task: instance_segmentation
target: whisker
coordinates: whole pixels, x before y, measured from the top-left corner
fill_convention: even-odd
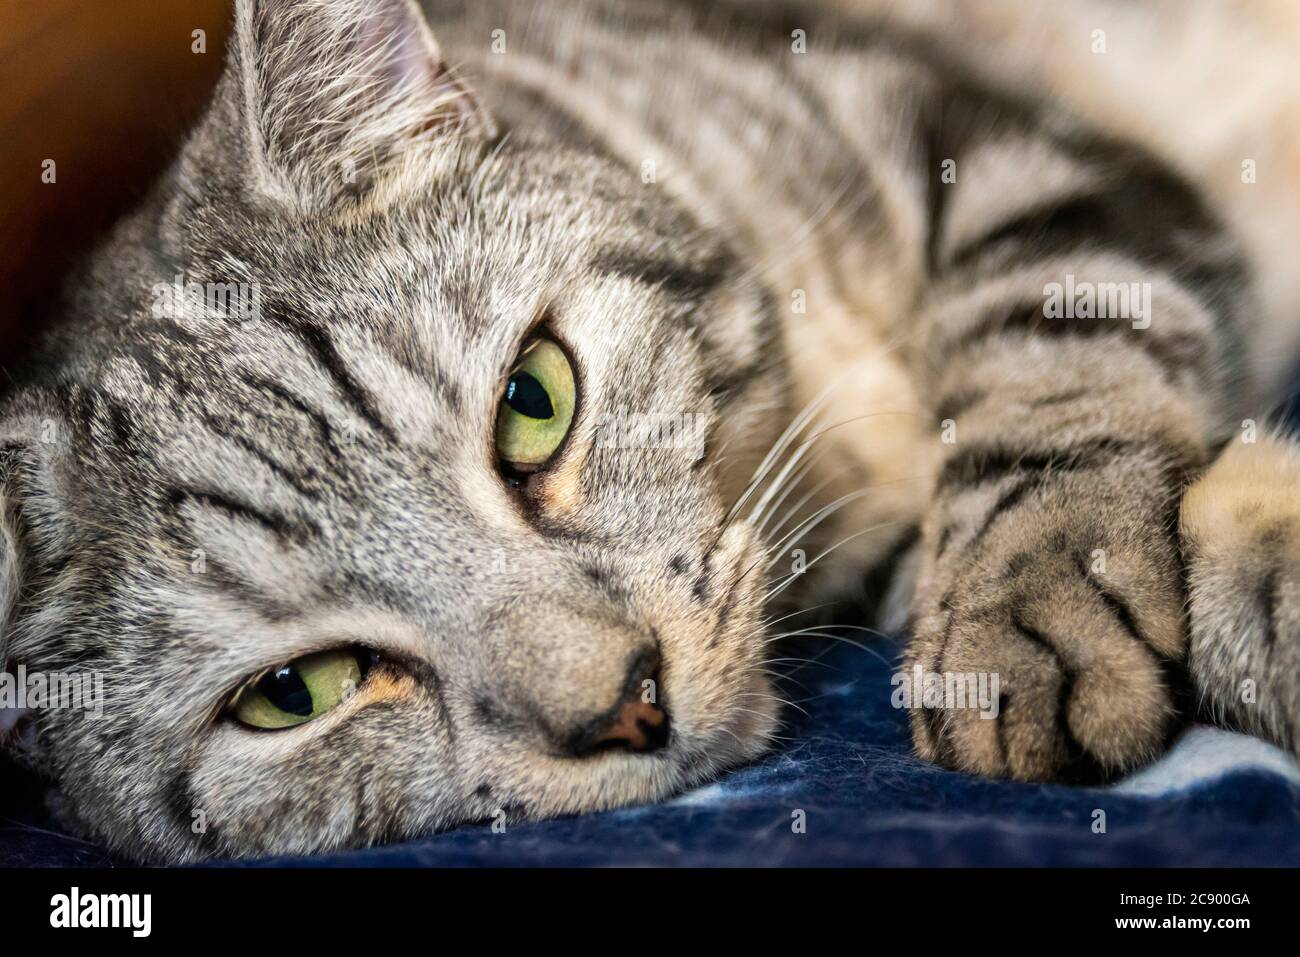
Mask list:
[[[779,534],[786,526],[812,498],[822,493],[829,486],[846,474],[842,472],[828,477],[800,499],[797,503],[788,510],[775,527],[771,529],[771,535]],[[762,536],[767,534],[764,528],[760,528],[758,533]]]
[[[776,490],[780,489],[786,474],[818,440],[826,436],[834,430],[848,424],[884,415],[916,415],[910,412],[891,412],[885,411],[854,416],[829,425],[812,434],[800,444],[793,455],[783,467],[782,471],[752,510],[750,517],[751,521],[756,513],[761,514],[764,506]]]
[[[764,557],[766,559],[765,570],[770,569],[788,550],[789,545],[798,540],[798,537],[812,531],[848,504],[862,497],[873,489],[867,487],[845,495],[818,510],[804,522],[772,546]],[[864,534],[880,526],[873,526],[857,534]]]
[[[815,453],[785,485],[778,498],[761,511],[757,504],[746,519],[755,526],[757,533],[761,538],[764,534],[764,529],[772,514],[779,509],[786,499],[799,485],[824,457],[827,452],[827,447],[823,447]]]
[[[803,569],[788,576],[778,585],[771,590],[764,596],[763,601],[766,602],[777,596],[799,576],[805,574],[823,559],[843,545],[861,536],[888,526],[897,525],[899,521],[895,520],[874,525],[847,536],[824,551],[806,565]]]
[[[762,515],[772,498],[780,492],[790,480],[789,475],[797,467],[809,450],[813,448],[815,440],[810,439],[802,442],[786,460],[777,474],[751,510],[748,520],[753,521],[756,516]]]
[[[832,627],[844,629],[860,631],[871,634],[885,640],[891,640],[898,637],[897,635],[891,635],[866,626],[843,624],[837,624]]]
[[[838,601],[828,601],[789,613],[778,618],[764,623],[765,628],[801,614],[842,603]]]
[[[818,395],[811,400],[791,422],[777,439],[759,464],[746,488],[728,511],[723,523],[725,529],[743,507],[745,503],[766,476],[777,459],[781,456],[802,430],[804,426],[829,397],[837,383],[831,383]]]
[[[804,636],[821,638],[840,643],[846,644],[859,650],[868,653],[887,666],[892,668],[897,665],[897,660],[891,661],[884,656],[878,651],[870,646],[843,636],[834,635],[828,632],[807,632]]]

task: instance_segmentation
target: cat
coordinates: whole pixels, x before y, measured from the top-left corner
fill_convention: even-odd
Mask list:
[[[909,713],[917,753],[950,769],[1029,780],[1105,780],[1154,758],[1196,707],[1295,750],[1300,736],[1300,455],[1279,433],[1239,428],[1265,402],[1251,349],[1260,323],[1248,258],[1194,189],[1142,151],[1084,127],[1058,109],[984,86],[920,43],[804,8],[602,0],[518,4],[499,0],[237,0],[225,76],[172,168],[70,281],[61,318],[0,399],[0,657],[9,673],[91,672],[103,678],[102,717],[51,706],[9,716],[5,747],[46,780],[60,822],[132,860],[159,862],[313,852],[394,840],[480,819],[524,820],[661,799],[763,754],[779,736],[782,709],[768,648],[794,628],[773,602],[849,587],[873,567],[899,565],[910,635],[905,671],[996,674],[998,714],[917,706]]]

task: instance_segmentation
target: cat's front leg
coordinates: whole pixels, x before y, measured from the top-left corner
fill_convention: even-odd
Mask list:
[[[1186,711],[1179,695],[1187,653],[1186,590],[1178,533],[1179,499],[1235,423],[1246,394],[1244,338],[1256,311],[1242,253],[1190,188],[1147,156],[955,87],[940,93],[925,112],[917,153],[927,157],[927,282],[913,312],[918,390],[932,405],[939,464],[923,533],[921,569],[913,602],[908,672],[921,671],[920,693],[910,701],[914,741],[920,755],[954,769],[1030,780],[1109,777],[1156,757]],[[994,689],[996,701],[972,701],[958,689]]]
[[[912,727],[920,755],[958,770],[1030,780],[1095,780],[1145,762],[1158,754],[1181,716],[1178,695],[1186,646],[1183,579],[1175,536],[1178,498],[1184,475],[1200,458],[1196,441],[1161,429],[1160,412],[1176,417],[1167,403],[1144,428],[1134,410],[1157,396],[1094,390],[1027,377],[985,397],[955,420],[957,437],[945,459],[924,531],[925,556],[914,606],[915,631],[908,657],[909,677],[918,667],[933,693],[913,702]],[[956,689],[992,689],[993,700],[953,696]]]

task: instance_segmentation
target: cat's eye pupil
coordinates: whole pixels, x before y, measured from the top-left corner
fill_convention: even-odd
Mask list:
[[[257,690],[263,694],[269,702],[277,708],[288,713],[304,717],[310,716],[313,712],[313,701],[309,689],[293,666],[288,665],[269,673],[256,684]]]
[[[563,349],[551,339],[539,335],[531,340],[520,353],[506,380],[496,414],[494,449],[501,473],[510,487],[521,488],[518,476],[537,472],[552,458],[563,444],[572,423],[577,395],[573,368]]]
[[[534,419],[550,419],[555,413],[549,394],[538,380],[527,372],[520,371],[513,374],[508,381],[505,394],[505,402],[517,412]]]

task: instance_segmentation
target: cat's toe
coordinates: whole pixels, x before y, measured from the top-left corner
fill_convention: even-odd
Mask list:
[[[1079,564],[1058,554],[1043,557],[1031,571],[975,589],[967,597],[949,596],[947,614],[914,641],[908,667],[931,676],[932,696],[912,709],[912,727],[919,754],[956,770],[1028,780],[1100,780],[1150,760],[1162,750],[1177,712],[1172,687],[1178,666],[1154,649],[1137,622],[1151,616],[1151,610],[1134,611]],[[972,703],[947,690],[985,688]]]

